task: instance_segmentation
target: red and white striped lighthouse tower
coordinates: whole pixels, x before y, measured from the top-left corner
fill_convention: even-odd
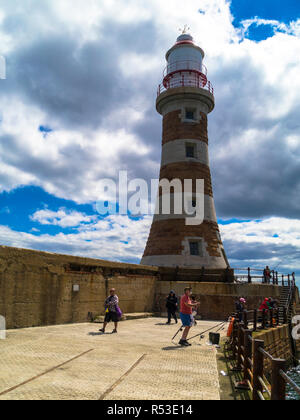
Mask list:
[[[193,37],[185,32],[178,37],[176,44],[166,53],[167,65],[164,74],[163,83],[159,86],[156,106],[157,110],[163,117],[162,154],[160,180],[165,179],[169,180],[180,179],[183,183],[185,179],[192,179],[195,185],[195,179],[204,179],[204,218],[203,223],[196,225],[186,225],[186,214],[164,214],[160,213],[155,215],[146,247],[141,263],[145,265],[152,265],[164,267],[175,267],[221,269],[228,267],[228,263],[223,246],[217,221],[213,196],[208,150],[207,116],[214,108],[215,104],[213,87],[207,78],[207,71],[202,62],[204,57],[204,51],[194,43]]]

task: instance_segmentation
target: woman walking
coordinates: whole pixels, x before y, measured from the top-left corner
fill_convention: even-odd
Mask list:
[[[107,325],[110,321],[114,322],[115,327],[112,333],[117,333],[118,326],[118,322],[119,322],[122,315],[122,313],[119,307],[119,299],[117,295],[116,296],[116,291],[114,288],[110,290],[110,295],[105,301],[104,308],[105,306],[105,318],[103,326],[103,328],[99,331],[105,333],[105,330]]]

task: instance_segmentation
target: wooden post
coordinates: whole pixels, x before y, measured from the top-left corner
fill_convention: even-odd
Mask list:
[[[291,284],[290,278],[290,274],[288,274],[288,284],[289,288]]]
[[[248,312],[245,310],[244,309],[243,316],[244,328],[247,329],[248,329]]]
[[[238,336],[238,326],[237,315],[236,315],[233,327],[233,335],[232,346],[233,360],[237,360],[237,352],[236,348]]]
[[[277,284],[276,283],[275,272],[273,269],[272,273],[273,279],[273,285]]]
[[[276,401],[285,400],[286,394],[286,382],[284,378],[280,375],[280,370],[286,371],[286,361],[282,359],[273,359],[272,362],[272,374],[271,385],[272,383],[271,392],[271,400]]]
[[[239,322],[238,337],[238,346],[237,363],[237,370],[242,370],[242,356],[243,350],[242,352],[243,340],[243,328],[244,326],[242,322],[240,324]]]
[[[276,270],[276,285],[279,285],[278,273]]]
[[[279,308],[277,308],[276,311],[276,316],[277,326],[279,326],[280,322],[279,312]]]
[[[244,339],[244,364],[243,377],[244,381],[245,381],[249,380],[251,383],[251,377],[247,369],[251,369],[250,361],[247,359],[252,357],[252,343],[250,337],[252,337],[252,333],[250,330],[246,329],[243,331]]]
[[[255,309],[254,312],[253,329],[254,332],[257,331],[257,309]]]
[[[259,392],[263,393],[263,388],[261,382],[260,384],[259,377],[263,378],[264,371],[264,358],[263,354],[259,351],[260,348],[264,349],[264,341],[262,340],[254,340],[253,355],[253,400],[260,400],[258,393]]]
[[[248,282],[249,284],[252,283],[251,274],[251,270],[249,266],[248,269]]]
[[[273,316],[274,312],[273,309],[270,309],[269,314],[270,312],[270,327],[273,328],[274,327],[273,322]]]
[[[266,329],[266,311],[267,310],[263,309],[262,314],[262,328],[263,330]]]
[[[282,275],[282,285],[284,288],[284,275]]]

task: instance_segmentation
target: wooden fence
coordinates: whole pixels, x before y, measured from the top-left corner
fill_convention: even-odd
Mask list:
[[[233,359],[235,363],[234,370],[242,372],[242,381],[238,384],[237,388],[249,390],[253,400],[286,400],[286,389],[288,384],[300,397],[300,387],[288,376],[287,371],[288,365],[286,360],[275,358],[264,349],[264,341],[253,338],[253,333],[259,326],[254,324],[252,329],[249,329],[249,321],[247,320],[246,325],[242,322],[236,320],[234,326],[230,345]],[[268,359],[271,365],[271,376],[267,380],[265,369],[265,360]],[[270,321],[273,325],[274,318],[269,316]],[[259,328],[263,328],[263,322]],[[277,325],[278,318],[276,316],[276,323]]]

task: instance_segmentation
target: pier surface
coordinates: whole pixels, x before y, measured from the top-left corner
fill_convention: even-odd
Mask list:
[[[200,342],[199,337],[192,340],[193,345],[187,349],[172,344],[171,339],[178,329],[178,325],[167,326],[161,317],[127,321],[120,323],[119,334],[110,334],[113,325],[109,325],[105,336],[98,332],[99,325],[90,323],[25,329],[8,331],[6,340],[0,340],[0,400],[81,400],[125,400],[129,399],[164,400],[220,400],[219,378],[217,366],[216,349],[207,344],[207,336]],[[215,322],[198,321],[198,325],[191,330],[193,335],[213,326]],[[178,343],[179,335],[176,339]]]

